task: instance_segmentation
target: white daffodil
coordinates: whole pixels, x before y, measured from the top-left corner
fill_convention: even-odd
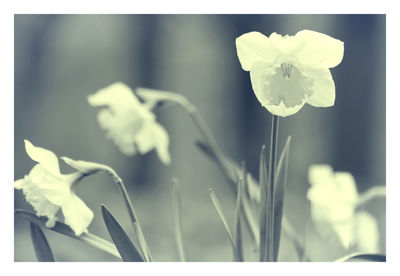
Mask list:
[[[76,172],[69,174],[61,174],[57,156],[49,150],[39,147],[34,146],[31,142],[25,139],[25,146],[26,152],[30,158],[38,163],[32,169],[29,174],[22,179],[16,180],[14,184],[15,189],[22,190],[28,203],[32,205],[38,216],[46,216],[48,219],[46,223],[46,227],[54,227],[56,220],[56,213],[61,209],[65,219],[65,223],[70,226],[76,235],[80,235],[87,229],[93,218],[93,212],[87,206],[74,192],[72,186],[80,180],[85,174],[81,172]]]
[[[311,216],[322,234],[326,226],[331,227],[336,233],[343,247],[346,248],[356,245],[359,250],[372,253],[378,251],[379,234],[375,218],[366,212],[356,210],[360,197],[357,191],[355,180],[351,174],[346,172],[333,172],[332,168],[328,165],[312,165],[309,169],[309,180],[311,185],[308,191],[307,196],[311,203]]]
[[[272,114],[284,117],[297,113],[305,103],[318,107],[326,107],[333,106],[335,101],[335,86],[329,68],[335,67],[342,61],[344,50],[343,42],[324,34],[308,30],[301,30],[294,36],[283,36],[273,32],[269,37],[257,32],[250,32],[242,35],[236,39],[237,54],[243,70],[249,71],[253,90],[260,103]]]
[[[155,116],[150,109],[154,103],[146,104],[140,102],[129,87],[122,83],[118,82],[111,85],[100,90],[94,94],[88,96],[88,101],[91,106],[105,106],[98,112],[98,121],[102,129],[106,130],[108,138],[112,139],[122,153],[128,156],[132,156],[138,152],[144,154],[155,149],[161,161],[165,164],[170,164],[170,156],[168,148],[169,144],[168,132],[155,120]]]

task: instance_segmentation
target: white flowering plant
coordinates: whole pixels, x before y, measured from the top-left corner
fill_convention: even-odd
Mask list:
[[[140,87],[132,89],[122,82],[115,82],[87,96],[88,105],[98,108],[97,120],[106,137],[126,156],[143,155],[155,150],[159,159],[167,167],[175,161],[170,152],[170,137],[167,129],[156,119],[155,110],[161,106],[171,108],[177,105],[183,108],[192,119],[204,140],[196,143],[199,149],[218,165],[235,194],[236,200],[233,227],[225,215],[216,193],[210,188],[210,197],[225,230],[232,249],[232,259],[239,262],[253,260],[246,256],[244,233],[249,232],[259,262],[278,262],[282,232],[286,235],[292,244],[296,257],[293,261],[314,261],[307,250],[306,240],[301,237],[302,230],[297,229],[284,212],[284,203],[290,160],[291,137],[287,138],[282,151],[278,153],[278,137],[280,118],[295,115],[307,103],[315,107],[332,107],[335,103],[335,85],[330,70],[340,64],[344,55],[344,42],[327,35],[309,30],[301,30],[293,36],[272,33],[269,37],[257,32],[246,33],[236,38],[236,51],[242,69],[250,72],[250,80],[254,94],[261,105],[272,114],[272,122],[269,147],[261,146],[258,179],[249,173],[244,162],[239,165],[223,153],[207,124],[195,106],[183,94]],[[55,257],[42,229],[48,229],[78,240],[128,262],[150,262],[155,261],[123,181],[116,171],[107,165],[86,161],[79,161],[66,157],[60,158],[75,171],[68,174],[61,174],[57,156],[50,150],[34,145],[25,139],[25,152],[36,163],[25,177],[14,181],[14,188],[21,191],[33,210],[15,210],[17,216],[30,221],[32,242],[39,261],[56,261]],[[310,221],[321,236],[335,237],[338,244],[350,254],[342,257],[337,261],[385,261],[385,254],[379,250],[379,232],[376,218],[362,207],[372,199],[386,196],[385,186],[376,186],[362,194],[358,193],[355,178],[348,172],[334,172],[331,166],[324,164],[311,164],[308,173],[309,185],[307,199],[310,205]],[[94,213],[76,193],[77,184],[84,185],[85,178],[98,173],[105,173],[120,190],[132,227],[129,231],[122,226],[106,206],[100,201],[104,225],[113,241],[108,241],[89,232]],[[174,232],[179,261],[190,261],[185,250],[188,243],[183,236],[181,187],[178,179],[173,179],[172,199]],[[63,220],[56,216],[60,210],[63,215]]]

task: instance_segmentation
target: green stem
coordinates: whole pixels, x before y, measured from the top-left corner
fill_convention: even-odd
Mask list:
[[[277,154],[278,133],[279,127],[279,117],[273,114],[272,120],[271,133],[270,156],[269,162],[268,185],[269,191],[267,191],[267,204],[269,204],[269,212],[267,216],[267,226],[268,228],[266,242],[266,251],[267,249],[266,255],[267,261],[273,261],[273,247],[274,238],[273,240],[274,234],[273,232],[274,228],[274,214],[275,182],[275,178]]]
[[[223,154],[214,137],[211,131],[196,107],[183,96],[182,95],[174,94],[174,97],[171,97],[167,100],[174,102],[178,104],[186,110],[194,122],[196,126],[199,130],[205,141],[215,155],[216,160],[217,158],[217,163],[221,168],[221,169],[229,174],[235,174],[236,177],[238,177],[235,172],[233,172],[227,164]],[[230,183],[234,189],[238,188],[233,184],[235,183]]]
[[[357,207],[363,206],[365,204],[371,200],[377,198],[381,197],[382,198],[386,197],[386,187],[384,186],[375,186],[366,191],[365,193],[361,194],[357,202]]]
[[[137,217],[134,210],[133,206],[128,194],[125,186],[121,178],[114,172],[109,172],[111,173],[113,177],[115,182],[119,187],[130,217],[133,226],[133,230],[137,233],[138,239],[142,253],[147,261],[151,261],[152,258],[146,242],[144,237],[143,232]]]

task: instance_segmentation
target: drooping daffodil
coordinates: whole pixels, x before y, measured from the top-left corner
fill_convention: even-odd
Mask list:
[[[70,226],[76,235],[79,235],[86,231],[93,218],[93,213],[88,207],[74,192],[74,185],[80,181],[87,173],[78,171],[68,174],[61,174],[59,167],[58,158],[52,151],[39,147],[35,146],[29,141],[25,139],[25,150],[29,157],[37,163],[25,177],[14,182],[15,189],[22,190],[27,202],[32,205],[35,211],[38,216],[44,216],[48,218],[46,225],[48,228],[54,227],[56,220],[56,213],[61,209],[65,219],[65,223]]]
[[[155,149],[160,160],[165,164],[170,164],[169,143],[169,139],[167,131],[156,120],[155,116],[150,109],[154,106],[153,102],[148,104],[140,102],[131,89],[126,85],[120,82],[116,82],[88,96],[88,101],[91,106],[98,107],[102,107],[98,113],[98,120],[100,127],[106,131],[107,137],[113,141],[122,153],[128,156],[134,155],[138,152],[144,154]]]
[[[236,39],[237,54],[243,70],[250,71],[251,84],[255,94],[261,105],[274,115],[285,117],[296,113],[307,103],[316,107],[326,107],[333,106],[335,102],[335,85],[329,69],[334,67],[342,62],[344,51],[344,43],[327,35],[317,32],[303,29],[292,36],[273,33],[268,37],[258,32],[245,33]]]
[[[356,245],[360,251],[372,253],[378,252],[379,239],[379,235],[377,223],[374,217],[365,211],[359,211],[357,207],[362,197],[358,194],[356,184],[352,175],[347,172],[334,172],[329,165],[312,165],[309,169],[309,181],[311,186],[308,191],[307,196],[311,204],[311,217],[320,233],[324,235],[330,227],[337,235],[343,247],[347,249]]]

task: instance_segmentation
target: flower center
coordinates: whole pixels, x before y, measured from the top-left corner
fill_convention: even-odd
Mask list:
[[[292,64],[282,63],[281,66],[280,70],[281,70],[283,78],[285,78],[290,79],[291,73],[293,66]]]
[[[311,89],[313,80],[308,77],[304,76],[298,68],[292,64],[288,63],[282,63],[279,67],[274,68],[276,69],[266,71],[264,75],[262,75],[263,91],[266,98],[271,105],[279,105],[283,101],[286,107],[294,107],[302,104],[306,96],[312,95]]]

